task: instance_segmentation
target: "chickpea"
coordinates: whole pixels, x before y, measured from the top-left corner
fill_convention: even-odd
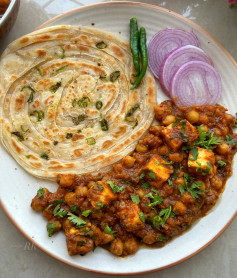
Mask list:
[[[224,117],[227,123],[229,123],[234,126],[235,122],[236,118],[235,120],[235,117],[229,114],[225,114]]]
[[[111,245],[110,248],[111,253],[118,256],[121,256],[123,252],[123,245],[122,241],[118,238],[114,240]]]
[[[100,244],[102,244],[100,245],[106,244],[110,242],[114,239],[114,235],[112,234],[110,234],[102,233],[102,240]]]
[[[136,189],[136,194],[139,195],[140,199],[141,198],[145,197],[143,196],[146,195],[146,192],[141,188],[140,187],[137,191]]]
[[[199,120],[200,116],[198,112],[194,110],[191,110],[188,114],[187,118],[189,122],[190,121],[192,123],[197,123]]]
[[[149,128],[149,132],[157,136],[161,133],[162,129],[163,128],[159,125],[154,125],[156,126],[152,126]]]
[[[141,153],[145,153],[149,150],[148,149],[145,145],[139,144],[137,144],[136,149],[137,152]]]
[[[226,125],[226,127],[223,127],[221,131],[221,134],[225,136],[226,135],[229,133],[229,129]]]
[[[181,153],[170,153],[169,156],[170,160],[174,162],[181,162],[183,159],[183,154]]]
[[[43,211],[44,210],[44,206],[39,202],[35,201],[35,199],[33,199],[31,205],[32,209],[36,211]]]
[[[95,186],[96,183],[94,181],[90,181],[87,186],[89,187],[87,188],[90,188],[94,186]]]
[[[167,115],[163,121],[163,123],[166,127],[167,126],[175,122],[176,121],[176,117],[173,115]]]
[[[127,254],[132,254],[136,253],[137,249],[138,249],[139,245],[135,238],[131,237],[133,238],[128,239],[124,244],[124,249]]]
[[[173,208],[173,211],[177,211],[179,215],[184,215],[187,211],[187,207],[182,202],[178,201],[179,202],[176,202]]]
[[[223,155],[227,154],[229,151],[229,145],[227,143],[223,142],[221,144],[217,146],[216,150],[218,154]]]
[[[216,176],[212,178],[211,181],[211,186],[218,190],[219,189],[222,187],[223,183],[221,179],[218,177]]]
[[[65,187],[71,187],[73,184],[74,179],[73,175],[67,174],[63,174],[65,175],[61,175],[60,178],[59,182],[60,186]]]
[[[209,121],[208,116],[204,114],[200,114],[200,119],[199,120],[201,124],[208,124]]]
[[[122,161],[123,165],[127,168],[132,168],[133,167],[136,160],[136,159],[130,156],[125,156]]]
[[[192,204],[195,200],[191,195],[189,192],[185,191],[181,199],[181,201],[185,204]]]
[[[70,228],[74,225],[72,223],[69,219],[65,219],[62,224],[63,229],[65,230]]]
[[[175,184],[178,185],[185,184],[184,178],[182,177],[180,177],[175,180]]]
[[[163,155],[168,156],[169,154],[169,148],[165,145],[163,145],[161,146],[159,151],[160,155]]]
[[[208,132],[209,130],[207,126],[205,125],[203,125],[203,132]]]
[[[75,192],[77,196],[78,195],[81,197],[86,197],[87,196],[88,188],[85,186],[79,186],[75,188]]]
[[[77,197],[76,193],[72,192],[68,192],[70,193],[66,193],[64,197],[65,203],[69,205],[69,206],[73,206],[75,204],[76,200],[76,195]]]

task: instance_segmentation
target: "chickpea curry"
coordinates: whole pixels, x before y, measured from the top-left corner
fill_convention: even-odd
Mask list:
[[[237,150],[237,135],[232,132],[237,120],[231,115],[226,113],[226,109],[220,105],[210,106],[212,105],[185,107],[177,107],[172,101],[168,100],[156,106],[155,110],[156,125],[151,126],[148,133],[139,141],[133,153],[123,158],[121,162],[114,164],[110,172],[96,174],[90,173],[83,175],[59,175],[57,180],[59,187],[55,193],[51,193],[45,188],[40,188],[32,201],[31,207],[36,211],[42,211],[43,216],[48,220],[47,229],[49,237],[62,229],[65,233],[69,255],[83,255],[99,246],[106,248],[113,254],[119,256],[124,256],[135,253],[141,244],[154,247],[160,247],[189,228],[194,221],[203,216],[214,206],[225,186],[226,181],[232,174],[232,165],[233,157]]]

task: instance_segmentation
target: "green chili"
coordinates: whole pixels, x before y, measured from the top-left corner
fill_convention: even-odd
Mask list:
[[[18,136],[19,141],[24,141],[24,136],[18,131],[14,131],[16,132],[11,132],[11,134],[16,136],[17,138]]]
[[[120,71],[115,71],[111,73],[110,76],[110,80],[111,82],[115,82],[119,77],[120,75]]]
[[[36,117],[38,122],[43,120],[41,119],[44,119],[44,112],[40,110],[39,111],[35,110],[34,111],[30,113],[30,116]]]
[[[23,86],[21,90],[22,91],[27,88],[28,89],[31,91],[30,95],[27,101],[28,103],[32,103],[33,102],[35,90],[31,87],[28,85],[27,86]]]
[[[95,138],[91,137],[87,138],[86,139],[88,145],[92,145],[96,144],[96,142]]]
[[[130,18],[130,47],[133,57],[133,61],[134,67],[136,71],[136,73],[132,75],[136,77],[140,74],[140,66],[139,49],[139,32],[138,28],[137,19],[136,18],[132,18],[131,20]]]
[[[50,87],[50,91],[53,93],[55,93],[61,85],[61,82],[58,82]]]
[[[65,139],[70,139],[74,136],[73,135],[72,133],[67,133],[65,137],[67,138]]]
[[[85,108],[89,105],[90,99],[87,97],[82,97],[78,102],[79,107]]]
[[[103,131],[107,131],[109,129],[107,120],[105,119],[104,119],[100,121],[101,129]]]
[[[140,108],[140,105],[139,104],[135,104],[134,106],[130,108],[125,117],[125,120],[128,121],[129,121],[129,118],[134,114],[136,110]]]
[[[141,71],[139,75],[131,89],[133,89],[137,88],[145,74],[147,69],[148,63],[148,58],[146,42],[146,31],[144,27],[141,27],[140,30],[140,38],[139,42],[141,57],[141,62],[142,66],[141,67]]]
[[[49,158],[48,154],[45,153],[41,155],[41,159],[42,158],[46,160],[49,160]]]
[[[96,45],[97,48],[99,49],[103,49],[107,47],[107,44],[102,41],[100,43],[99,41]]]
[[[101,109],[103,105],[102,101],[97,101],[95,105],[97,110],[100,110]]]

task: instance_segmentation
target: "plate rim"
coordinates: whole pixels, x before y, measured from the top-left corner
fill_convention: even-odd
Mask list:
[[[38,243],[29,235],[25,232],[21,226],[17,224],[13,217],[11,216],[6,208],[3,204],[0,196],[0,206],[5,214],[15,227],[31,242],[38,248],[45,253],[51,257],[65,264],[75,268],[89,272],[94,273],[104,274],[113,276],[117,275],[124,276],[133,276],[133,275],[150,273],[166,269],[170,267],[174,266],[183,262],[194,256],[203,250],[216,240],[230,225],[237,216],[237,210],[221,230],[210,240],[204,245],[200,248],[194,252],[177,261],[161,267],[156,268],[149,270],[133,272],[128,272],[124,273],[116,272],[103,271],[90,269],[82,266],[76,265],[59,257],[56,254],[52,253]],[[129,1],[114,1],[112,2],[102,2],[81,6],[67,11],[56,16],[45,22],[34,30],[38,30],[46,27],[50,24],[59,19],[71,13],[83,10],[84,9],[89,9],[98,6],[103,6],[110,5],[108,6],[117,5],[132,5],[145,7],[149,8],[169,14],[182,20],[193,26],[200,31],[212,39],[219,48],[224,52],[227,57],[232,63],[237,70],[237,63],[231,55],[218,40],[215,39],[212,35],[199,25],[191,20],[177,13],[165,8],[151,4],[141,2]]]

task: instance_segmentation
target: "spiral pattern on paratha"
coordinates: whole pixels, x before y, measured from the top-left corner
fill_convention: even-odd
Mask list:
[[[33,32],[15,41],[6,49],[0,60],[0,121],[1,143],[20,165],[31,174],[41,178],[54,179],[58,173],[71,173],[79,174],[101,170],[117,161],[132,151],[137,141],[149,127],[153,119],[153,108],[156,102],[156,89],[154,79],[149,69],[140,86],[134,90],[130,89],[133,70],[132,56],[128,44],[115,35],[100,30],[84,27],[62,26],[56,26]]]

